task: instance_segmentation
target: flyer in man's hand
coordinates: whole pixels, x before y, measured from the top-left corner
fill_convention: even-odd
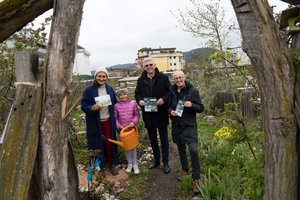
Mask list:
[[[148,97],[144,98],[144,106],[145,112],[157,112],[158,110],[156,102],[158,100],[155,98],[146,98]]]
[[[184,109],[184,101],[183,100],[179,100],[177,104],[175,112],[177,113],[177,116],[181,117]]]
[[[103,95],[105,96],[101,96],[95,97],[95,100],[96,104],[100,105],[101,107],[106,106],[108,106],[112,104],[111,100],[110,95]]]

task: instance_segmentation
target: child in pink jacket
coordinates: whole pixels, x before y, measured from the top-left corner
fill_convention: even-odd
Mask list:
[[[131,126],[133,127],[138,124],[139,116],[139,111],[136,103],[132,101],[129,98],[128,91],[126,88],[122,88],[118,90],[117,90],[116,94],[119,100],[115,105],[114,110],[114,114],[116,122],[116,127],[118,131],[121,131],[121,129],[127,126]],[[135,147],[133,150],[127,152],[125,151],[126,158],[128,162],[128,165],[126,169],[126,172],[130,173],[133,168],[134,174],[139,174],[139,169],[137,163],[137,152]]]

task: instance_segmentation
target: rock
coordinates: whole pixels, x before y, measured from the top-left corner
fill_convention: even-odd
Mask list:
[[[80,167],[77,168],[78,172],[79,188],[88,188],[87,173],[84,169],[83,171],[83,167],[78,168]]]
[[[109,199],[110,195],[109,193],[105,192],[103,195],[103,196],[105,199]]]
[[[208,124],[212,125],[216,125],[218,121],[217,120],[214,116],[210,115],[205,115],[207,116],[204,116],[203,120],[205,120]]]
[[[124,191],[124,188],[120,188],[116,190],[116,193],[120,193],[120,192]]]
[[[95,190],[96,193],[100,193],[100,194],[105,192],[104,184],[102,183],[100,183],[100,184]]]
[[[106,179],[112,186],[113,184],[114,189],[113,190],[117,193],[121,192],[125,189],[124,188],[128,187],[128,179],[129,177],[125,170],[123,168],[119,170],[119,174],[114,176],[112,176],[110,172],[106,172],[105,175],[106,175]]]

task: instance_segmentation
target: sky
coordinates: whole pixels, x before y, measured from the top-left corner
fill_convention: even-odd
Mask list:
[[[80,29],[79,39],[78,43],[91,53],[90,62],[92,69],[102,66],[108,67],[117,64],[134,63],[138,50],[144,47],[159,48],[165,48],[174,47],[179,51],[189,51],[197,48],[204,47],[205,42],[200,38],[193,37],[191,33],[186,32],[178,28],[178,22],[176,18],[171,12],[178,14],[178,9],[184,11],[191,6],[190,0],[99,0],[86,0],[83,9],[83,16]],[[221,0],[220,3],[225,10],[226,15],[229,20],[235,18],[232,6],[230,0]],[[278,0],[269,0],[270,5],[276,5],[275,10],[279,12],[287,7],[287,4]],[[231,45],[236,46],[240,46],[240,41],[234,38]],[[43,16],[53,13],[49,11]]]

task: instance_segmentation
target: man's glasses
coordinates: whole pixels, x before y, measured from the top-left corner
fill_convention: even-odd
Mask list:
[[[143,66],[146,67],[144,68],[151,67],[153,66],[153,64],[147,64]]]
[[[172,79],[176,80],[183,79],[183,76],[178,76],[180,77],[175,77]]]

